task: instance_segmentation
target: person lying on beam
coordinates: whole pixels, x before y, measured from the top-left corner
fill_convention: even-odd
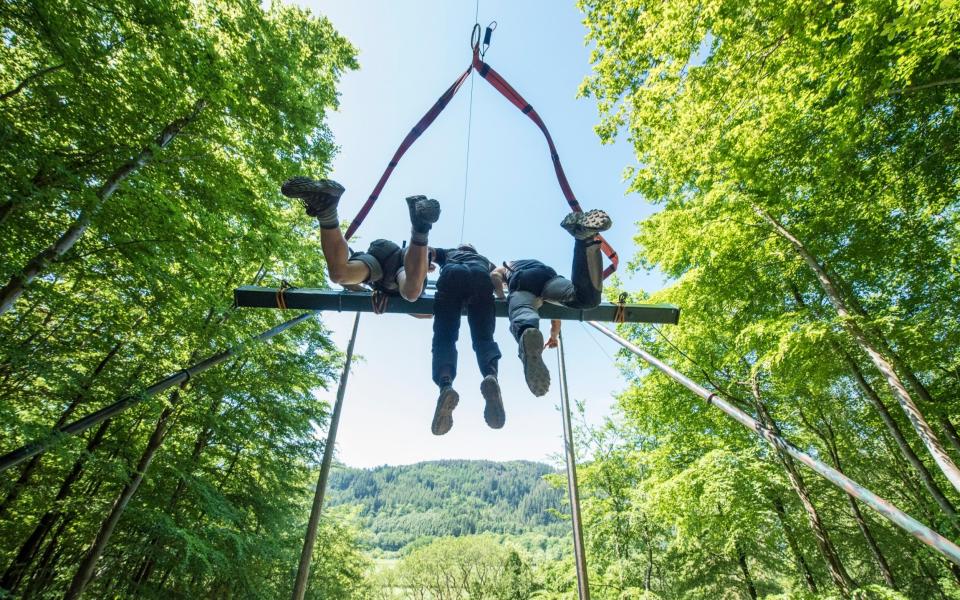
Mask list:
[[[440,212],[439,202],[421,195],[407,197],[411,223],[410,245],[404,248],[389,240],[379,239],[373,241],[366,252],[351,252],[341,230],[337,207],[345,188],[336,182],[326,179],[317,180],[299,176],[288,179],[281,187],[282,194],[302,201],[309,216],[317,217],[321,230],[321,245],[331,281],[346,286],[363,284],[389,295],[398,295],[411,302],[419,298],[423,291],[430,264],[429,256],[428,235],[433,224],[437,222]]]
[[[603,273],[599,234],[612,226],[611,218],[603,210],[591,210],[587,212],[570,212],[560,224],[575,238],[571,280],[558,275],[554,269],[537,260],[528,259],[505,262],[490,273],[496,295],[504,300],[504,284],[509,289],[508,312],[511,332],[518,342],[520,359],[523,365],[526,383],[534,396],[543,396],[549,391],[550,374],[542,358],[543,349],[556,346],[560,328],[560,321],[552,321],[550,338],[546,345],[539,327],[539,309],[545,301],[576,309],[587,309],[597,307],[601,301]]]
[[[459,396],[452,386],[457,371],[457,353],[456,344],[459,334],[462,307],[466,306],[472,344],[483,379],[480,388],[485,404],[484,419],[491,428],[498,429],[504,426],[505,416],[497,374],[498,361],[502,357],[499,348],[493,338],[496,322],[493,285],[490,274],[495,266],[470,244],[462,244],[455,249],[434,249],[433,261],[440,266],[434,301],[434,315],[432,349],[432,377],[440,391],[431,427],[433,435],[443,435],[451,429],[453,422],[452,413],[459,401]]]

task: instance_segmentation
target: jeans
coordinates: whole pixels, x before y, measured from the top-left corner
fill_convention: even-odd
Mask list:
[[[457,358],[456,344],[459,334],[462,308],[466,306],[473,348],[482,375],[496,374],[498,361],[502,357],[499,348],[493,337],[496,321],[493,288],[488,272],[482,269],[460,264],[449,264],[443,268],[437,282],[437,291],[435,296],[432,350],[433,355],[432,372],[433,381],[440,387],[446,377],[451,383],[456,376]]]
[[[576,240],[572,268],[572,281],[556,274],[554,270],[543,264],[522,270],[512,277],[508,302],[508,311],[511,332],[518,341],[525,328],[539,328],[539,309],[544,301],[577,309],[587,309],[594,308],[600,303],[602,294],[602,258],[599,244]]]

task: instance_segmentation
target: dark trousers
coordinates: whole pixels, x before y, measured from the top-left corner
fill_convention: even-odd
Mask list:
[[[539,326],[539,307],[546,301],[576,309],[586,309],[595,308],[602,300],[602,258],[599,244],[576,240],[574,250],[571,280],[558,276],[553,269],[541,263],[537,263],[518,272],[511,279],[508,306],[511,331],[517,340],[525,329]]]
[[[432,369],[433,380],[438,386],[446,376],[452,382],[456,375],[457,361],[456,343],[459,336],[462,308],[466,305],[473,349],[476,355],[479,368],[483,375],[496,374],[498,361],[501,356],[499,348],[493,337],[496,321],[493,288],[488,272],[481,269],[458,264],[444,266],[438,279],[434,305],[434,331],[432,345],[433,360]]]

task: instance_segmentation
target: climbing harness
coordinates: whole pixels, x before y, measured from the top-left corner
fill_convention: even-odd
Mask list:
[[[401,143],[366,201],[362,206],[347,229],[345,236],[349,240],[366,218],[403,155],[432,123],[447,105],[460,88],[470,74],[474,70],[540,128],[546,140],[557,179],[562,192],[571,210],[577,212],[583,211],[565,175],[556,146],[543,120],[528,102],[495,70],[483,59],[489,47],[492,34],[496,27],[496,22],[492,22],[486,29],[481,43],[479,23],[474,25],[471,36],[472,60],[468,67],[440,97],[410,131]],[[618,268],[619,260],[617,254],[612,247],[602,236],[598,236],[602,251],[612,263],[602,272],[605,279]]]

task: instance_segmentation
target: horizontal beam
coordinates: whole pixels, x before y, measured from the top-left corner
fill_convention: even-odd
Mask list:
[[[280,299],[279,289],[253,286],[243,286],[234,291],[235,302],[238,307],[271,308],[349,312],[373,312],[370,293],[304,288],[287,288]],[[585,310],[573,309],[546,302],[540,310],[541,317],[548,319],[612,322],[617,320],[618,304],[602,303],[596,308]],[[677,324],[679,317],[679,309],[673,305],[663,304],[624,304],[622,322],[669,324]],[[403,314],[433,314],[434,297],[424,296],[412,303],[399,298],[391,298],[384,312]],[[507,303],[498,299],[495,303],[497,317],[507,317]]]

